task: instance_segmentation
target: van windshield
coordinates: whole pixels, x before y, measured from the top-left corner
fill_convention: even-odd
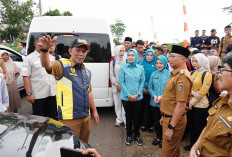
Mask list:
[[[110,40],[109,35],[105,34],[87,33],[30,33],[28,45],[27,54],[28,54],[32,53],[35,49],[34,42],[37,37],[49,35],[53,38],[55,36],[57,36],[55,55],[64,58],[68,58],[69,60],[70,56],[68,50],[70,47],[71,42],[75,39],[85,39],[90,46],[91,47],[90,52],[88,52],[87,56],[84,62],[106,63],[110,62],[111,58],[111,51]]]

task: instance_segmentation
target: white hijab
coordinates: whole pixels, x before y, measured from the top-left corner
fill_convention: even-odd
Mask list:
[[[199,69],[195,70],[199,72],[201,72],[199,71],[205,70],[209,72],[210,72],[210,70],[209,61],[207,57],[201,53],[197,53],[199,54],[195,54],[194,56],[198,62],[199,66]],[[193,58],[192,56],[191,60],[191,62]]]
[[[115,47],[114,52],[116,60],[116,64],[125,64],[126,63],[124,58],[120,58],[119,54],[121,53],[119,53],[122,47],[125,47],[123,45],[119,45]]]

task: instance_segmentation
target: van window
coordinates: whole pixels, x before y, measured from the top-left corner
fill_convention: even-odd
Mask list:
[[[86,33],[30,33],[28,46],[27,53],[28,54],[32,53],[35,49],[34,42],[37,37],[49,35],[53,38],[55,36],[57,36],[56,47],[55,54],[56,56],[60,56],[63,58],[70,58],[70,56],[68,50],[72,41],[77,38],[78,39],[85,39],[88,43],[90,46],[90,52],[88,52],[87,56],[84,62],[106,63],[110,62],[111,58],[111,52],[110,39],[108,34],[87,33]]]

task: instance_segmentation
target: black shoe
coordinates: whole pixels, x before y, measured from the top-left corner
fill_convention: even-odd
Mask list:
[[[143,142],[141,138],[139,137],[134,137],[135,140],[137,145],[142,146],[143,144]]]
[[[154,131],[153,127],[152,127],[147,130],[151,133]]]
[[[162,148],[162,139],[159,143],[159,148]]]
[[[144,133],[146,130],[147,129],[143,126],[142,125],[141,129]]]
[[[131,145],[132,141],[132,137],[128,136],[125,140],[126,145]]]
[[[160,139],[156,138],[155,138],[152,143],[153,145],[157,145],[162,141]]]
[[[184,150],[189,151],[190,151],[192,146],[190,145],[186,145],[188,146],[184,146]]]

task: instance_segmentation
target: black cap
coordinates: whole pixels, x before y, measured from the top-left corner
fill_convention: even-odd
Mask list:
[[[163,49],[160,47],[158,47],[154,48],[162,52],[163,54]]]
[[[190,51],[188,49],[181,46],[175,45],[174,46],[173,44],[171,53],[176,53],[182,55],[187,58],[188,58],[189,54],[190,56]]]
[[[82,39],[74,39],[71,44],[70,46],[71,48],[76,47],[84,46],[89,50],[90,50],[90,46],[88,44],[86,40]]]
[[[132,38],[128,37],[126,37],[124,41],[125,43],[125,41],[129,41],[132,42]]]
[[[212,29],[211,32],[216,32],[216,29]]]

